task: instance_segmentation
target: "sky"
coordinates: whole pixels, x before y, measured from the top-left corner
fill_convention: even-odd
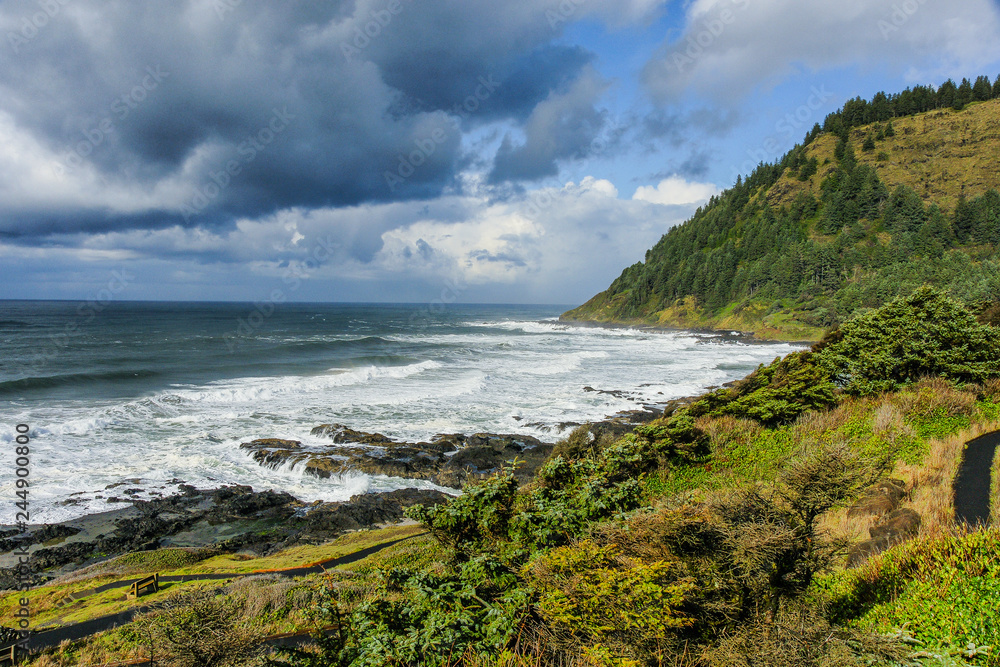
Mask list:
[[[1000,5],[994,0],[531,0],[2,0],[0,12],[0,299],[462,302],[578,304],[603,289],[667,231],[761,161],[774,161],[848,98],[1000,72]]]

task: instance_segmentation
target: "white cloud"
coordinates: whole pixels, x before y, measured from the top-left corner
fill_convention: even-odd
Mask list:
[[[535,190],[502,202],[483,196],[449,196],[426,202],[412,202],[310,210],[291,208],[261,219],[239,221],[230,230],[174,227],[150,231],[128,230],[98,234],[70,234],[54,237],[62,249],[38,249],[34,264],[45,264],[45,258],[75,256],[80,267],[89,265],[83,256],[129,258],[129,269],[148,282],[140,288],[156,295],[163,281],[154,281],[152,266],[186,270],[173,276],[170,283],[198,292],[200,298],[259,298],[238,291],[237,285],[284,285],[281,278],[296,266],[308,275],[307,285],[295,292],[295,298],[345,299],[383,297],[420,299],[422,294],[439,291],[443,280],[452,280],[470,286],[463,299],[561,303],[581,302],[604,288],[672,226],[688,218],[695,207],[683,188],[676,190],[673,204],[620,198],[618,189],[609,181],[588,176],[577,182]],[[690,193],[704,191],[705,184],[688,184]],[[340,285],[337,293],[323,286]],[[675,184],[683,179],[666,179]]]
[[[687,181],[682,177],[675,175],[660,181],[657,186],[639,186],[633,196],[634,200],[650,202],[656,204],[667,205],[701,204],[720,191],[718,187],[711,183],[703,183]]]
[[[831,67],[856,66],[865,69],[875,65],[894,70],[919,83],[978,74],[980,68],[1000,58],[1000,8],[991,0],[951,0],[945,3],[926,0],[846,0],[839,2],[788,0],[697,0],[687,8],[685,32],[665,46],[645,67],[644,80],[650,92],[661,101],[672,101],[693,91],[711,99],[737,101],[759,85],[773,85],[803,67],[816,71]]]

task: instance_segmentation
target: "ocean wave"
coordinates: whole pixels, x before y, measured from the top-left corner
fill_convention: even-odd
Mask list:
[[[582,351],[570,353],[551,355],[546,355],[520,363],[517,369],[519,373],[530,375],[555,375],[567,373],[581,368],[586,360],[607,358],[610,354],[605,351]]]
[[[557,320],[549,319],[534,321],[519,321],[515,320],[503,321],[469,321],[461,323],[461,326],[507,330],[531,334],[565,334],[577,336],[598,337],[612,337],[647,338],[651,336],[665,336],[694,339],[694,334],[686,332],[670,332],[628,327],[618,327],[588,326],[561,322]]]
[[[42,326],[34,323],[17,320],[4,320],[0,319],[0,328],[15,329],[44,328]]]
[[[75,386],[83,386],[96,383],[123,382],[147,379],[160,376],[159,372],[146,369],[111,371],[99,373],[72,373],[42,376],[34,376],[0,382],[0,396],[15,393],[19,394],[27,391]]]
[[[168,395],[185,403],[253,404],[282,396],[314,393],[325,390],[367,383],[383,379],[401,379],[443,366],[440,362],[430,360],[402,366],[368,366],[348,369],[331,367],[325,375],[264,377],[244,378],[214,382],[207,385],[173,392]]]

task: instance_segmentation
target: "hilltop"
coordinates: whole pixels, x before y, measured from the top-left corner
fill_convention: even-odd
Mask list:
[[[996,254],[1000,222],[1000,86],[981,76],[974,85],[965,80],[960,87],[948,82],[937,89],[920,87],[889,97],[881,92],[870,101],[853,99],[808,132],[804,140],[774,164],[763,164],[698,210],[690,220],[668,231],[640,262],[625,269],[607,290],[562,316],[564,320],[749,331],[770,339],[815,340],[859,309],[874,308],[923,284],[938,285],[972,306],[1000,299],[1000,265]]]

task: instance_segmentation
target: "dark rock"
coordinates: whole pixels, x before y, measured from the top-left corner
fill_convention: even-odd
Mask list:
[[[325,436],[331,438],[335,444],[355,443],[357,444],[376,445],[389,444],[396,441],[382,434],[376,433],[368,433],[355,430],[340,424],[323,424],[312,429],[310,434],[318,436]]]
[[[62,524],[46,524],[40,528],[36,528],[26,535],[22,535],[20,531],[16,529],[0,532],[4,537],[0,538],[0,552],[7,552],[19,547],[40,544],[59,539],[64,539],[79,533],[80,529]]]
[[[100,535],[93,539],[37,549],[31,553],[32,568],[37,572],[56,569],[65,572],[108,558],[131,552],[158,549],[166,539],[179,534],[210,536],[214,533],[236,536],[224,541],[218,539],[215,545],[230,551],[251,550],[263,555],[289,546],[320,543],[334,537],[345,530],[368,528],[402,519],[404,508],[414,504],[435,504],[449,497],[437,491],[407,489],[381,494],[362,494],[341,503],[314,503],[309,507],[287,493],[272,491],[254,492],[251,487],[234,485],[211,490],[185,489],[184,493],[157,499],[131,501],[140,514],[117,518],[111,535]],[[64,524],[53,524],[36,530],[25,538],[35,543],[76,534],[80,531]],[[11,569],[0,569],[0,587],[17,585],[16,573]],[[0,544],[7,552],[21,545],[11,536]],[[41,583],[52,576],[44,573],[37,575],[35,583]]]
[[[906,494],[906,484],[902,480],[894,479],[885,479],[866,489],[863,495],[848,511],[848,517],[871,515],[881,516],[889,513],[896,509]]]
[[[253,444],[269,447],[277,447],[289,449],[293,449],[301,447],[301,441],[273,438],[268,438],[264,439],[252,440]]]
[[[894,543],[902,542],[916,536],[920,532],[921,518],[918,513],[911,509],[896,509],[890,513],[879,523],[869,530],[872,539],[887,539]]]
[[[864,562],[869,558],[894,546],[913,538],[918,534],[921,523],[921,519],[918,513],[911,509],[896,509],[889,513],[876,525],[869,529],[871,539],[856,544],[851,547],[848,554],[848,567],[854,567]]]
[[[611,395],[617,398],[629,398],[629,392],[622,390],[602,390],[596,389],[590,386],[584,386],[583,389],[584,392],[595,392],[601,394]]]
[[[463,434],[439,434],[429,442],[409,443],[392,441],[380,434],[367,434],[335,424],[318,426],[313,432],[330,436],[338,444],[314,450],[273,445],[274,440],[257,440],[241,444],[241,448],[250,452],[255,461],[268,467],[284,465],[301,466],[307,474],[325,478],[351,471],[399,478],[428,480],[443,486],[459,488],[469,480],[487,477],[504,465],[517,459],[520,465],[516,474],[521,479],[529,479],[548,456],[552,446],[530,436],[481,433],[467,436]]]

